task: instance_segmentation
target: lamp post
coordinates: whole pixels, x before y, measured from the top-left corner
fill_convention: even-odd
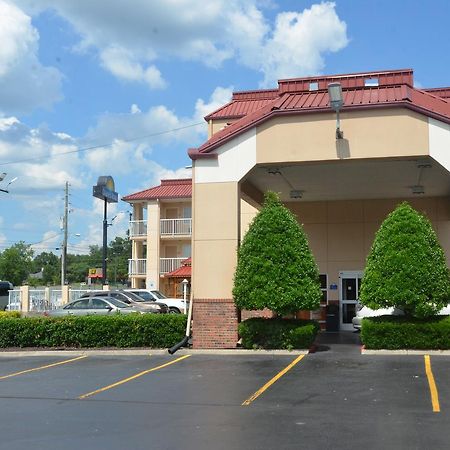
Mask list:
[[[102,272],[102,283],[103,285],[107,284],[107,229],[108,225],[107,220],[107,203],[118,203],[118,194],[115,190],[115,186],[113,178],[110,176],[99,176],[97,183],[93,188],[93,196],[100,199],[104,201],[103,231]]]
[[[183,294],[184,310],[184,314],[186,314],[187,310],[186,306],[187,302],[187,286],[189,282],[187,279],[183,279],[182,281],[183,287]]]
[[[330,100],[330,107],[336,111],[336,139],[343,139],[343,133],[340,129],[340,118],[339,114],[342,107],[344,103],[343,100],[342,87],[340,83],[337,82],[328,84],[328,92]]]
[[[18,179],[18,177],[14,177],[13,179],[9,181],[9,182],[6,186],[6,188],[13,183]],[[4,179],[7,175],[7,173],[3,173],[1,174],[0,175],[0,182],[4,180]],[[0,191],[5,193],[9,193],[9,190],[7,189],[0,188]]]

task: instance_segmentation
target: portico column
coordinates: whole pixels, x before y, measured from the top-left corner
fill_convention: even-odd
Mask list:
[[[193,312],[193,348],[231,348],[236,347],[238,338],[237,327],[237,311],[232,296],[233,278],[237,260],[237,251],[239,236],[239,187],[237,182],[221,182],[213,183],[193,183],[193,260],[192,281]]]
[[[146,288],[159,289],[160,273],[160,204],[158,200],[154,202],[149,202],[147,208],[147,242],[146,265]]]

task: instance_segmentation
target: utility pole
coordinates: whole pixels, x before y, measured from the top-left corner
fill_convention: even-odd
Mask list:
[[[66,180],[65,186],[64,209],[62,223],[63,239],[61,249],[61,285],[64,286],[66,282],[67,256],[67,252],[68,230],[68,224],[69,200],[68,202],[69,196],[68,190],[69,188],[69,184]]]

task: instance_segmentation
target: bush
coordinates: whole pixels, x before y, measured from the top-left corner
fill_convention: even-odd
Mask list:
[[[360,296],[361,303],[373,309],[394,307],[402,309],[406,314],[418,317],[430,317],[434,315],[447,304],[450,297],[450,277],[443,251],[428,219],[413,209],[408,203],[404,202],[395,209],[385,220],[376,234],[372,247],[367,259],[367,263],[361,287]]]
[[[402,316],[382,316],[380,317],[366,318],[362,320],[361,335],[361,340],[367,349],[450,349],[450,316],[437,316],[426,319],[409,318]]]
[[[318,322],[311,320],[289,319],[274,318],[276,319],[255,318],[251,318],[239,324],[239,333],[242,339],[242,346],[247,349],[263,348],[266,349],[304,349],[309,348],[314,341],[317,334],[320,328]]]
[[[84,347],[88,348],[97,347],[140,347],[163,348],[172,346],[184,337],[186,325],[186,316],[169,314],[165,315],[154,314],[132,315],[96,316],[66,317],[59,318],[41,317],[3,318],[0,322],[0,347],[73,347],[77,348]]]
[[[18,311],[0,311],[0,319],[9,318],[19,318],[21,317],[21,313]]]
[[[267,308],[282,316],[302,309],[313,310],[319,308],[321,295],[318,269],[308,245],[306,235],[293,214],[283,205],[278,196],[273,192],[267,192],[263,208],[255,218],[246,234],[238,251],[238,261],[234,279],[233,297],[237,306],[242,309],[253,310],[260,310]]]

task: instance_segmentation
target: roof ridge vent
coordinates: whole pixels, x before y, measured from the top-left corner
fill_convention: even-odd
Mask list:
[[[312,77],[279,80],[279,89],[280,95],[286,92],[309,92],[313,90],[327,90],[328,83],[339,82],[344,90],[350,89],[370,87],[408,85],[413,86],[413,69],[406,69],[404,70],[398,70],[374,72],[357,73]]]

